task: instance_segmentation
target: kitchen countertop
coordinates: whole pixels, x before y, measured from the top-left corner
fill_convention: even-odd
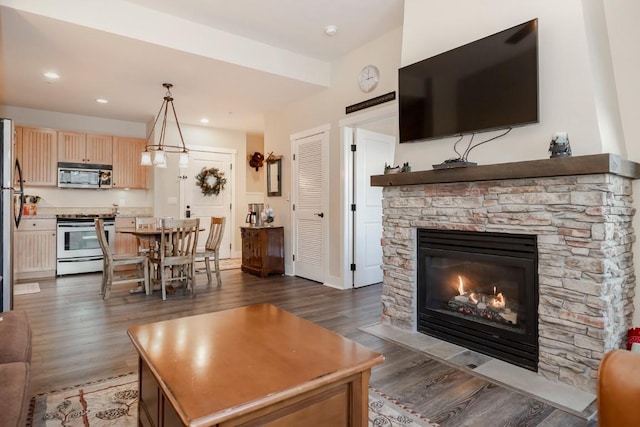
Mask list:
[[[48,207],[38,207],[38,211],[37,215],[33,215],[23,216],[23,218],[34,219],[47,219],[56,218],[57,215],[88,214],[113,214],[113,208],[107,208],[93,207],[89,208],[77,207],[62,208]],[[149,207],[121,207],[118,214],[114,214],[114,216],[119,217],[153,216],[153,209]]]

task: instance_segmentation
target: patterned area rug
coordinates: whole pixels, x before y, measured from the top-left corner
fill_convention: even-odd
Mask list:
[[[131,373],[117,377],[100,380],[53,392],[36,395],[32,400],[27,427],[49,427],[58,426],[73,427],[77,426],[90,427],[116,426],[121,427],[137,427],[137,401],[138,395],[137,374]],[[403,407],[376,390],[369,389],[369,427],[439,427],[437,425]]]

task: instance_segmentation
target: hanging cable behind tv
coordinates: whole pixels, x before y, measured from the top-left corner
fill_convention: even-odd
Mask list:
[[[477,166],[477,163],[468,161],[468,155],[473,149],[481,145],[504,136],[510,132],[513,128],[508,128],[505,132],[501,134],[480,142],[472,146],[475,133],[471,135],[471,138],[464,152],[460,154],[457,149],[458,143],[462,140],[464,136],[460,134],[460,138],[454,143],[454,150],[459,157],[447,159],[443,163],[431,165],[434,170],[443,169],[447,169],[464,167]]]

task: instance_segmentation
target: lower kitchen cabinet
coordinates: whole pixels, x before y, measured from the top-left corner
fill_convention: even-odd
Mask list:
[[[14,234],[14,271],[16,279],[28,279],[50,277],[55,277],[56,273],[56,219],[29,219],[23,218],[18,229]]]
[[[135,217],[116,217],[115,222],[116,231],[115,242],[115,255],[132,254],[137,254],[138,250],[138,242],[136,236],[132,234],[120,233],[117,230],[124,227],[127,228],[135,227]]]
[[[136,221],[135,217],[120,217],[116,216],[115,223],[116,230],[115,237],[115,255],[129,255],[138,254],[139,250],[139,243],[138,239],[135,235],[131,234],[118,232],[119,229],[124,228],[131,228],[136,226]],[[135,264],[126,265],[117,267],[116,271],[132,270],[136,268]]]
[[[284,227],[241,227],[242,249],[242,262],[241,267],[242,271],[263,277],[273,274],[284,274]]]

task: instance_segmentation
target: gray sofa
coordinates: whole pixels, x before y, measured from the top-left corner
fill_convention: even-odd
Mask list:
[[[0,365],[0,410],[2,426],[25,426],[31,397],[30,388],[31,336],[31,330],[26,313],[22,311],[12,311],[0,313]]]

